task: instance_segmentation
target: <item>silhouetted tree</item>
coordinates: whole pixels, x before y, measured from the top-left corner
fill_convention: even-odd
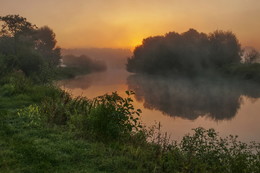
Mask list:
[[[60,49],[56,47],[55,35],[51,29],[47,27],[38,28],[34,25],[27,21],[27,19],[18,15],[8,15],[6,16],[0,16],[1,27],[0,32],[0,50],[1,66],[5,66],[4,70],[5,69],[18,69],[22,70],[27,76],[34,75],[41,76],[43,70],[49,69],[50,70],[55,68],[59,64],[60,56]],[[47,75],[49,74],[43,72]],[[10,58],[10,60],[7,59]]]
[[[226,32],[217,30],[213,33],[212,33],[207,37],[209,37],[210,49],[210,57],[212,64],[218,67],[222,67],[227,64],[235,63],[239,63],[241,60],[241,47],[235,35],[231,32]]]
[[[142,45],[136,47],[131,58],[128,58],[127,69],[130,72],[156,74],[178,74],[193,75],[210,70],[217,70],[230,63],[235,63],[240,61],[240,51],[241,53],[240,45],[234,34],[230,32],[216,31],[208,35],[204,33],[200,33],[193,29],[190,30],[181,34],[174,32],[167,33],[165,36],[157,36],[144,39]]]
[[[15,37],[19,36],[20,35],[24,35],[29,34],[29,35],[36,29],[37,29],[36,25],[34,25],[27,21],[27,19],[18,15],[7,15],[5,16],[0,16],[0,20],[2,23],[0,32],[0,36]]]
[[[35,49],[40,52],[41,55],[52,65],[58,65],[60,61],[61,57],[60,48],[55,46],[57,42],[55,38],[55,34],[52,29],[50,29],[47,25],[36,30],[34,36],[35,40]]]

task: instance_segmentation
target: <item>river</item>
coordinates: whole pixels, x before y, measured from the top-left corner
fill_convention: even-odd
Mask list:
[[[213,128],[218,132],[220,136],[224,137],[230,134],[239,136],[239,140],[246,142],[255,141],[260,142],[260,86],[247,81],[225,80],[219,78],[207,79],[199,78],[195,79],[181,78],[165,78],[156,76],[140,75],[134,75],[122,69],[115,69],[104,72],[95,73],[79,76],[73,79],[65,80],[58,82],[62,88],[68,91],[74,96],[84,96],[91,98],[116,91],[121,95],[126,97],[125,90],[132,90],[136,93],[133,97],[135,108],[142,109],[141,120],[147,127],[159,122],[162,126],[162,131],[171,135],[171,139],[180,141],[185,134],[192,133],[192,129],[198,127]]]

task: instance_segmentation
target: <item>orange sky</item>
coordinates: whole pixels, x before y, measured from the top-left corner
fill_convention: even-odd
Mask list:
[[[194,28],[201,32],[208,33],[217,29],[230,30],[236,34],[243,46],[253,46],[260,50],[260,34],[259,30],[260,26],[260,0],[0,0],[0,15],[15,14],[19,14],[38,26],[47,25],[53,29],[57,36],[58,45],[64,48],[102,47],[115,48],[133,48],[136,44],[140,44],[143,38],[154,35],[161,35],[171,31],[184,32],[190,28]]]

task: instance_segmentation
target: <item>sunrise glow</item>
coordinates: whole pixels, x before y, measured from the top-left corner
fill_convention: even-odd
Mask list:
[[[260,16],[260,0],[229,0],[231,1],[222,0],[211,2],[204,0],[195,1],[191,0],[184,0],[180,1],[172,0],[164,0],[160,1],[152,0],[146,0],[142,1],[134,0],[109,0],[78,0],[74,1],[62,0],[51,1],[53,0],[40,1],[38,0],[34,1],[26,0],[21,1],[17,0],[1,0],[1,10],[0,15],[15,14],[19,14],[25,17],[33,23],[39,26],[47,25],[55,31],[59,45],[66,48],[87,47],[131,48],[141,43],[143,38],[154,35],[162,35],[170,31],[185,32],[190,28],[194,28],[201,32],[209,33],[217,29],[228,30],[232,30],[237,36],[244,46],[253,46],[260,50],[259,20],[257,16]]]

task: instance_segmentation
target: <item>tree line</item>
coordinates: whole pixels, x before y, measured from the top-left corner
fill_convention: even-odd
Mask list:
[[[162,36],[149,37],[143,40],[142,45],[135,48],[132,57],[128,58],[127,69],[129,72],[155,74],[179,74],[191,76],[209,72],[220,72],[228,66],[232,64],[237,64],[241,63],[241,57],[243,54],[243,50],[235,34],[229,31],[224,31],[218,30],[210,34],[200,33],[194,29],[191,29],[186,32],[180,34],[176,32],[170,32]],[[253,62],[258,55],[257,52],[251,52],[245,56],[246,62]]]
[[[104,71],[108,68],[107,67],[104,61],[95,60],[85,55],[76,56],[74,55],[64,55],[62,58],[64,65],[69,66],[69,67],[83,71],[93,72]]]

